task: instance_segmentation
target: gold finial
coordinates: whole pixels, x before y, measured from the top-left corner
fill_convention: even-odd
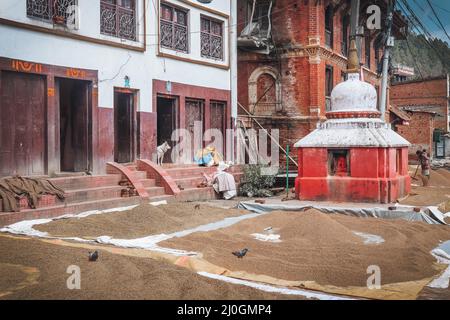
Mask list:
[[[350,47],[348,56],[348,60],[347,73],[359,73],[360,71],[360,64],[359,62],[355,39],[352,39],[350,43]]]

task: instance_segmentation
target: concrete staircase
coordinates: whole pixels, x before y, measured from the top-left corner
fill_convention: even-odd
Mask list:
[[[143,163],[139,160],[135,163],[123,165],[111,162],[107,170],[108,174],[91,176],[84,175],[64,176],[48,179],[66,192],[66,197],[64,201],[60,201],[56,196],[44,195],[39,201],[36,209],[31,209],[28,205],[27,198],[22,198],[19,202],[20,212],[3,212],[0,201],[0,226],[6,225],[25,220],[56,217],[65,214],[73,214],[91,210],[97,210],[128,206],[148,202],[153,202],[165,200],[169,202],[180,201],[202,201],[216,199],[217,195],[212,187],[199,188],[198,186],[205,180],[202,173],[211,175],[216,171],[216,167],[207,168],[194,165],[180,165],[166,164],[161,167],[151,162]],[[240,167],[233,167],[229,170],[235,177],[238,184],[243,174]],[[135,188],[138,194],[133,196],[128,196],[122,192],[128,187],[122,185],[124,181],[130,186]]]
[[[64,177],[52,178],[48,179],[57,186],[65,191],[66,197],[64,201],[60,201],[56,196],[50,195],[43,195],[39,201],[36,209],[31,209],[28,205],[26,198],[22,198],[19,203],[20,207],[20,212],[0,212],[0,225],[10,224],[19,221],[24,220],[56,217],[64,214],[77,213],[92,210],[106,209],[139,204],[141,200],[140,196],[126,197],[121,197],[121,191],[125,188],[118,184],[124,178],[119,174],[107,174],[105,175]]]
[[[205,180],[202,174],[212,175],[217,169],[216,167],[200,167],[196,165],[172,165],[163,165],[163,167],[175,182],[180,189],[180,194],[176,196],[178,201],[203,201],[216,199],[217,195],[212,187],[197,188],[197,186],[201,184]],[[239,167],[233,167],[228,171],[233,174],[238,185],[243,174]]]
[[[142,183],[149,196],[150,202],[162,201],[163,200],[170,201],[174,200],[172,195],[166,195],[165,188],[156,181],[156,179],[150,178],[148,177],[148,173],[145,171],[140,171],[135,163],[131,164],[127,164],[126,167],[132,172],[134,177]]]

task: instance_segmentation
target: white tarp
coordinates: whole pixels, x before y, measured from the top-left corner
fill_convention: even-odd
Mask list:
[[[395,210],[390,210],[383,208],[365,208],[343,207],[333,207],[307,204],[303,205],[299,204],[261,204],[253,202],[239,202],[238,208],[247,210],[258,213],[264,213],[274,211],[305,211],[309,209],[316,209],[324,213],[333,214],[342,214],[360,217],[368,217],[388,219],[402,219],[410,221],[418,221],[425,222],[429,224],[447,224],[443,221],[434,217],[433,212],[436,213],[437,208],[432,211],[427,208],[425,212],[416,212],[412,210],[412,207],[399,207]]]

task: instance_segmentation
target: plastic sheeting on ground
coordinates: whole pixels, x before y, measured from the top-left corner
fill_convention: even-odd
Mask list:
[[[272,293],[279,293],[287,295],[299,295],[308,298],[323,300],[351,300],[351,298],[341,297],[335,296],[303,290],[297,289],[292,289],[280,287],[276,287],[268,285],[228,277],[224,276],[201,271],[197,274],[210,278],[234,284],[247,286],[253,288]]]
[[[449,288],[450,280],[450,241],[446,241],[439,246],[431,252],[433,256],[437,259],[438,263],[445,264],[449,265],[445,272],[441,274],[441,276],[433,280],[428,286],[434,288],[440,288],[442,289]]]
[[[305,211],[309,209],[316,209],[324,213],[335,214],[342,214],[360,217],[369,217],[387,219],[402,219],[410,221],[416,221],[425,222],[429,224],[447,224],[443,220],[436,218],[437,214],[436,210],[440,212],[436,207],[426,208],[427,212],[415,212],[409,207],[402,208],[400,207],[396,210],[390,210],[383,208],[361,208],[339,207],[335,207],[307,204],[303,205],[299,204],[261,204],[253,202],[240,202],[237,208],[248,210],[257,213],[265,213],[273,211]]]

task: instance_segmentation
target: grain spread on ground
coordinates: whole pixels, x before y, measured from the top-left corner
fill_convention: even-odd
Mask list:
[[[202,204],[198,206],[191,203],[175,203],[156,207],[148,204],[138,206],[132,210],[96,215],[92,215],[81,219],[76,218],[55,220],[47,224],[37,225],[34,228],[40,231],[48,232],[49,234],[62,237],[74,237],[95,238],[101,236],[109,236],[114,238],[127,239],[132,239],[157,234],[177,232],[201,225],[221,220],[225,218],[247,214],[247,211],[238,209],[231,209],[227,210]]]
[[[203,277],[183,268],[159,261],[147,258],[131,257],[100,251],[100,256],[97,262],[88,262],[88,250],[45,243],[36,239],[14,238],[0,234],[0,299],[155,299],[212,299],[216,300],[229,299],[299,299],[299,296],[290,296],[268,293],[244,286],[235,285]],[[82,271],[81,290],[68,290],[66,284],[67,279],[70,275],[66,272],[69,265],[78,265]],[[38,272],[37,280],[26,283],[26,278],[33,269]]]
[[[199,252],[203,254],[204,259],[214,264],[231,270],[271,276],[279,279],[298,281],[315,281],[321,285],[350,286],[366,286],[368,276],[366,270],[371,265],[376,265],[381,268],[383,284],[419,280],[437,275],[439,271],[433,267],[436,259],[429,253],[442,241],[450,239],[450,227],[398,220],[388,220],[352,217],[335,214],[325,214],[312,209],[305,212],[275,212],[242,222],[227,228],[209,232],[195,233],[182,238],[175,238],[160,243],[160,246]],[[272,227],[281,237],[279,243],[257,241],[251,234],[264,232],[264,228]],[[354,234],[353,231],[381,236],[386,242],[376,245],[364,245],[364,239]],[[230,253],[243,248],[251,249],[244,259],[238,259]]]

